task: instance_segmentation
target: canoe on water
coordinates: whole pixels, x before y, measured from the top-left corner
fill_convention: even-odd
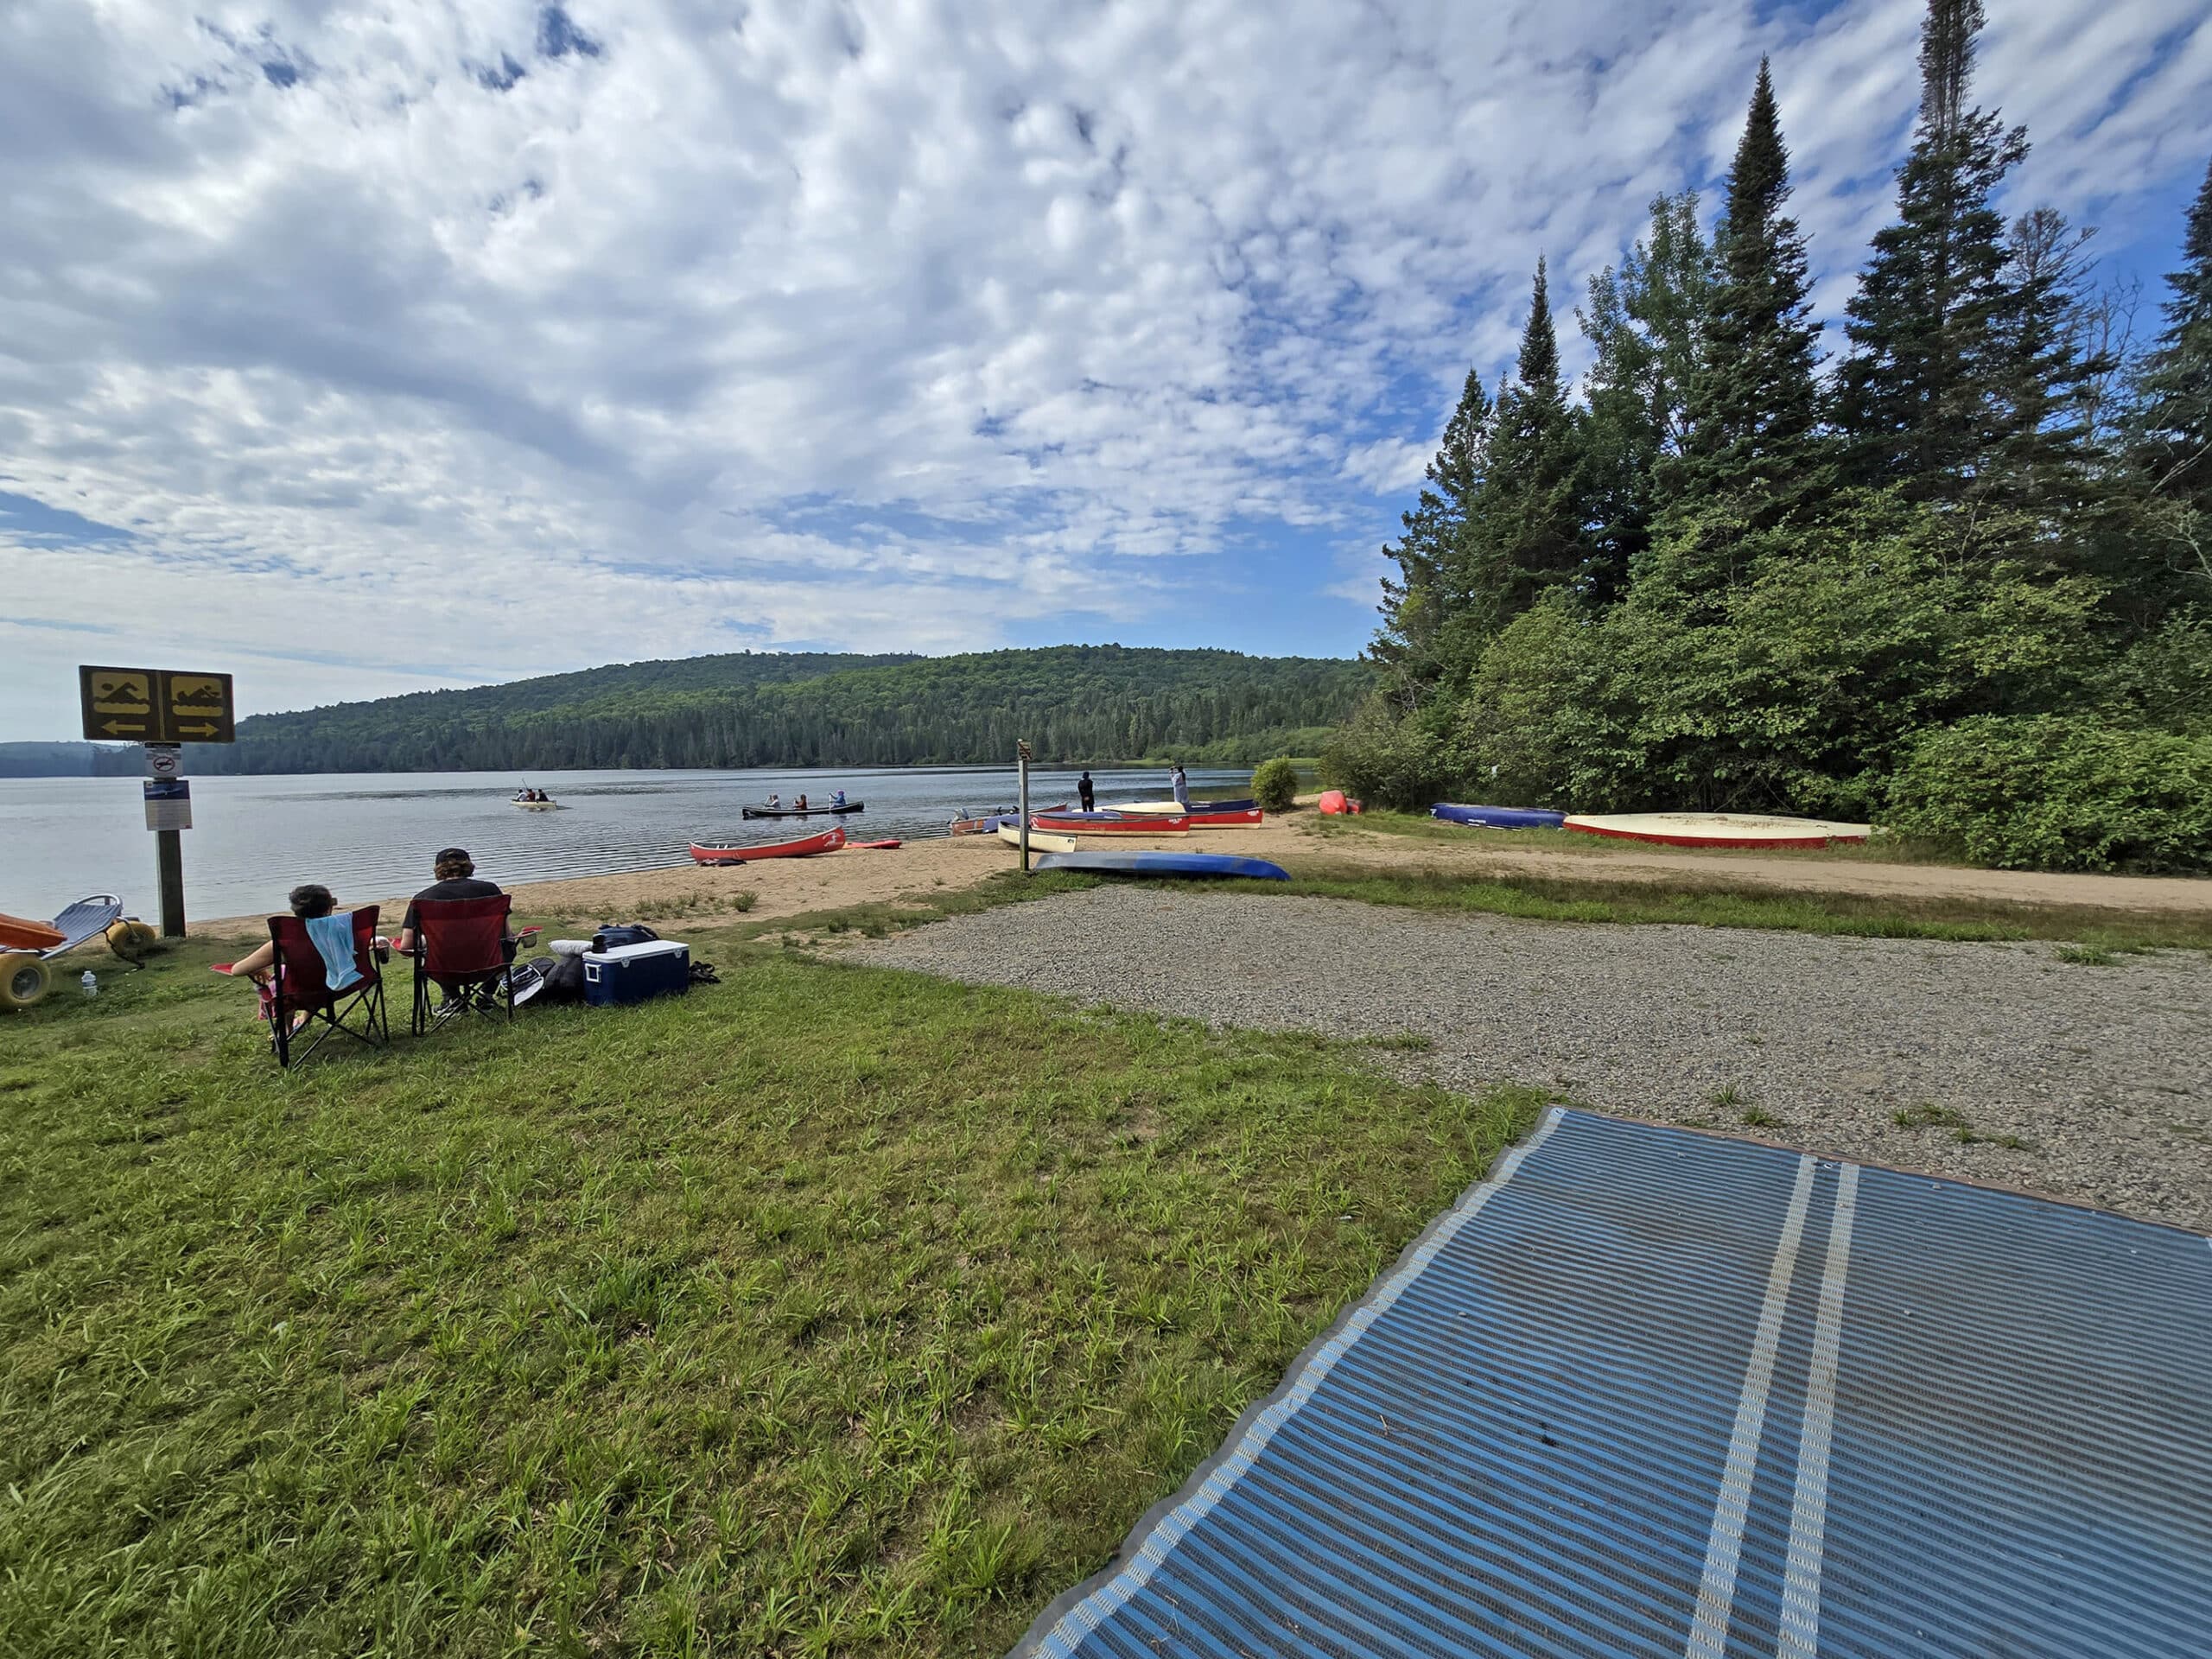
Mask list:
[[[741,844],[692,844],[690,851],[696,862],[704,865],[747,862],[773,858],[803,856],[835,850],[846,845],[845,830],[840,826],[811,836],[779,842]]]
[[[1128,852],[1083,851],[1050,854],[1036,861],[1036,869],[1153,877],[1290,880],[1289,873],[1280,866],[1259,858],[1197,853],[1132,850]]]
[[[521,810],[534,811],[550,811],[560,810],[559,804],[552,801],[540,801],[511,800],[510,804]]]
[[[1822,848],[1834,842],[1865,842],[1872,832],[1868,824],[1753,814],[1672,812],[1604,816],[1569,816],[1563,820],[1565,829],[1591,835],[1687,847],[1780,849]]]
[[[810,804],[803,809],[794,806],[748,806],[741,809],[741,817],[746,819],[775,818],[822,815],[844,815],[858,813],[864,810],[864,802],[854,801],[841,804]]]
[[[1162,814],[1126,816],[1112,811],[1096,811],[1089,813],[1075,812],[1039,813],[1032,817],[1033,827],[1060,833],[1077,835],[1136,834],[1140,835],[1180,835],[1188,833],[1191,826],[1188,816],[1173,817]]]
[[[1556,810],[1439,803],[1431,807],[1431,817],[1438,820],[1475,827],[1514,830],[1539,828],[1557,829],[1564,823],[1565,815]]]
[[[1077,849],[1077,841],[1075,836],[1052,833],[1033,827],[1029,832],[1028,843],[1033,853],[1074,853]],[[1021,831],[1019,826],[1001,824],[997,833],[1001,840],[1017,848],[1021,844]]]

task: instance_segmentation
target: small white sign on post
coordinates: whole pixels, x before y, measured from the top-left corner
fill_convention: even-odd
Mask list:
[[[149,779],[143,784],[147,830],[153,831],[181,831],[192,828],[189,780],[179,779]]]
[[[148,772],[152,778],[165,779],[175,779],[179,775],[181,765],[181,746],[174,744],[149,744],[144,746]]]

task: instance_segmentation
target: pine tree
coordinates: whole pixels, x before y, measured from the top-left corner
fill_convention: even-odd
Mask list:
[[[1680,454],[1687,434],[1689,387],[1699,356],[1716,277],[1712,249],[1698,226],[1698,194],[1688,191],[1653,200],[1649,244],[1637,242],[1617,270],[1610,266],[1591,280],[1588,310],[1578,315],[1596,356],[1586,382],[1589,410],[1585,446],[1585,480],[1592,549],[1590,564],[1591,599],[1600,605],[1618,595],[1649,547],[1656,498],[1656,476],[1662,466]]]
[[[1478,372],[1470,368],[1459,403],[1446,423],[1439,451],[1426,468],[1426,483],[1414,508],[1402,515],[1402,536],[1382,551],[1400,567],[1401,579],[1383,579],[1382,624],[1370,648],[1370,656],[1392,671],[1391,694],[1402,706],[1418,700],[1421,688],[1443,671],[1437,652],[1446,620],[1465,598],[1450,586],[1458,577],[1469,512],[1484,476],[1492,410]]]
[[[1566,400],[1544,264],[1540,259],[1514,377],[1500,391],[1494,413],[1487,477],[1469,515],[1464,556],[1464,588],[1469,598],[1466,622],[1478,637],[1493,632],[1529,606],[1546,588],[1573,583],[1584,576],[1591,550],[1585,536],[1579,493],[1580,421]]]
[[[1783,210],[1790,193],[1788,163],[1769,67],[1763,59],[1729,180],[1726,217],[1715,240],[1721,270],[1689,404],[1689,432],[1682,460],[1670,473],[1670,498],[1686,508],[1719,503],[1747,529],[1770,524],[1797,499],[1807,478],[1819,410],[1815,383],[1818,327],[1810,318],[1808,263],[1804,236]]]
[[[2024,129],[2004,130],[1996,113],[1967,107],[1974,38],[1985,22],[1980,0],[1929,0],[1920,55],[1923,90],[1914,146],[1898,174],[1898,219],[1874,237],[1872,257],[1847,308],[1852,350],[1839,375],[1838,414],[1849,439],[1853,474],[1868,484],[1898,484],[1916,499],[1956,501],[2001,425],[1999,388],[2006,364],[2003,325],[2011,303],[2004,222],[1990,201],[2000,181],[2027,153]]]
[[[2069,524],[2096,494],[2088,407],[2095,389],[2115,368],[2113,358],[2094,340],[2084,251],[2094,232],[2075,230],[2056,210],[2041,207],[2015,219],[2008,241],[2005,302],[1998,315],[1990,442],[1968,494],[1978,509],[2013,516],[2008,537],[2002,524],[1991,531],[2010,541],[2012,556],[2023,556],[2040,543],[2045,562],[2070,566],[2075,559]]]
[[[2182,267],[2165,276],[2170,296],[2162,307],[2165,325],[2145,361],[2138,385],[2137,449],[2152,486],[2164,504],[2184,510],[2196,520],[2190,543],[2193,563],[2212,582],[2212,167],[2207,176],[2187,216]],[[2175,522],[2188,529],[2186,517]]]

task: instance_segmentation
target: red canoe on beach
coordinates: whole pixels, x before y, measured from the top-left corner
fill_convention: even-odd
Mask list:
[[[811,836],[780,842],[724,845],[692,844],[690,850],[695,861],[702,865],[746,862],[779,857],[803,856],[839,849],[846,844],[846,834],[841,826]]]
[[[1106,810],[1090,813],[1052,814],[1041,812],[1033,816],[1032,827],[1059,833],[1080,835],[1128,834],[1143,835],[1179,835],[1188,833],[1192,821],[1187,815],[1141,814],[1121,816]]]

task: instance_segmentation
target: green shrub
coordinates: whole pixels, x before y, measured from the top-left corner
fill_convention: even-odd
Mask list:
[[[1895,831],[1942,843],[1979,862],[2006,868],[2212,870],[2212,739],[2113,727],[2088,718],[1980,716],[1923,734],[1893,785],[1888,824]]]
[[[1263,810],[1275,812],[1286,811],[1293,805],[1298,789],[1299,779],[1296,767],[1289,759],[1275,758],[1263,762],[1253,772],[1251,787],[1254,798]]]
[[[1376,700],[1363,706],[1322,752],[1320,770],[1323,782],[1368,804],[1422,810],[1433,802],[1449,798],[1465,767],[1456,750],[1433,731],[1422,715],[1448,714],[1448,710],[1428,710],[1412,715],[1398,715]]]

